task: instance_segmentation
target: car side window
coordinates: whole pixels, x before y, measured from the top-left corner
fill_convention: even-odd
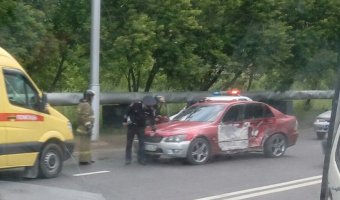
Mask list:
[[[264,111],[263,115],[265,115],[262,117],[267,118],[274,117],[274,115],[270,109],[267,107],[269,106],[263,105],[262,104]]]
[[[11,70],[5,70],[4,73],[7,94],[9,102],[14,105],[31,109],[37,109],[38,101],[39,97],[38,93],[31,84],[29,80],[26,77],[26,76],[19,72]]]
[[[231,123],[243,120],[244,116],[243,118],[243,107],[245,106],[241,105],[237,105],[233,106],[227,111],[222,120],[223,123]]]
[[[250,119],[267,118],[272,117],[274,116],[270,109],[265,105],[263,104],[258,103],[256,104],[248,104],[246,105],[245,114],[245,119]]]

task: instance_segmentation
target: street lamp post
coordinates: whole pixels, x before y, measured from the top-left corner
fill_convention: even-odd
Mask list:
[[[91,81],[90,88],[95,91],[95,95],[92,103],[92,107],[94,111],[95,123],[94,122],[93,133],[91,139],[94,140],[98,140],[99,136],[99,128],[100,106],[100,95],[99,72],[99,63],[100,41],[100,10],[101,0],[92,0],[91,3],[91,27],[92,25],[91,32]]]

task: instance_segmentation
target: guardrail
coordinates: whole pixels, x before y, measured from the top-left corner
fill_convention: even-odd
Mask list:
[[[133,92],[132,93],[126,92],[117,92],[113,93],[101,93],[100,98],[100,105],[121,104],[127,104],[131,102],[136,100],[141,99],[146,95],[160,95],[164,96],[167,102],[172,103],[181,103],[186,102],[190,100],[197,99],[201,99],[207,96],[212,96],[212,92],[155,92],[151,93]],[[292,100],[315,99],[332,99],[334,95],[334,90],[305,90],[301,91],[296,91],[274,92],[267,91],[265,92],[246,92],[241,95],[247,96],[253,99],[258,101],[275,100]],[[82,98],[82,93],[47,93],[49,104],[59,106],[67,106],[74,105],[78,104],[80,98]]]

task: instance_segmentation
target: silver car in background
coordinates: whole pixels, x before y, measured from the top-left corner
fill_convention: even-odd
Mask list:
[[[328,133],[329,126],[330,122],[331,114],[331,110],[329,110],[327,111],[322,113],[316,117],[316,119],[313,124],[314,130],[318,139],[324,139],[326,134]]]

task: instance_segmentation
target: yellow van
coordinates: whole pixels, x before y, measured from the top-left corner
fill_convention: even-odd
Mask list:
[[[0,47],[0,169],[25,167],[25,177],[35,178],[39,176],[45,178],[50,178],[58,176],[62,169],[63,165],[63,161],[69,158],[74,148],[74,138],[70,121],[55,109],[48,105],[46,95],[41,92],[25,71],[15,59],[10,54]]]

